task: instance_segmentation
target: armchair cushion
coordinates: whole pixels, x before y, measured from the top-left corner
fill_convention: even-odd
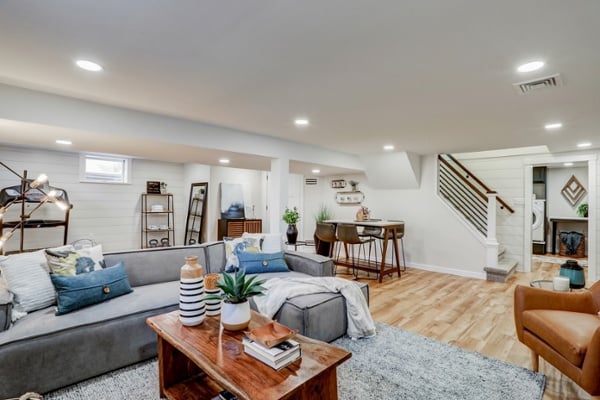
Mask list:
[[[573,364],[581,368],[588,348],[594,333],[600,326],[600,317],[593,314],[579,313],[567,311],[547,310],[535,309],[537,310],[528,310],[523,312],[523,325],[526,330],[530,331],[549,345]]]

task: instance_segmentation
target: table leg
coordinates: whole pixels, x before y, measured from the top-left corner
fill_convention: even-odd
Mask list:
[[[158,338],[158,357],[159,379],[159,389],[161,398],[165,397],[165,391],[170,387],[199,372],[199,368],[183,354],[159,335]]]
[[[337,383],[337,375],[336,368],[334,367],[327,370],[322,372],[322,373],[306,382],[299,390],[286,399],[291,400],[311,400],[315,399],[324,400],[338,400]]]
[[[383,242],[382,257],[378,282],[382,284],[383,275],[385,267],[388,242],[389,229],[385,228],[384,229]]]
[[[394,229],[392,230],[393,246],[396,262],[396,266],[398,270],[397,273],[399,278],[401,276],[400,267],[399,253],[397,235],[397,231],[398,230]]]
[[[557,222],[558,221],[554,220],[552,222],[552,253],[553,255],[556,254],[556,234]]]

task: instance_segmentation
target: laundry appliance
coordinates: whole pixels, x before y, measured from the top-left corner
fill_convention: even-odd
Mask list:
[[[537,199],[533,200],[533,204],[532,209],[533,213],[532,218],[532,238],[533,242],[538,242],[545,243],[545,200],[541,200]]]

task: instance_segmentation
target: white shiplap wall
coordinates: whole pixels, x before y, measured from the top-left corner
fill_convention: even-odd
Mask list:
[[[27,169],[29,178],[34,178],[41,172],[47,173],[51,185],[66,190],[73,205],[69,229],[68,242],[83,238],[90,237],[103,245],[104,251],[140,248],[141,195],[146,189],[146,180],[165,181],[168,185],[168,191],[174,194],[176,243],[182,245],[186,207],[183,183],[183,164],[137,159],[132,160],[132,184],[100,184],[79,182],[79,153],[50,151],[16,147],[0,146],[0,160],[20,174]],[[53,246],[62,244],[63,228],[26,229],[25,248],[35,248]],[[31,216],[36,219],[61,217],[53,205],[45,205]],[[18,178],[3,168],[0,168],[0,188],[19,184]],[[18,231],[9,241],[5,247],[9,251],[18,247]],[[7,218],[18,217],[18,206],[13,205]]]

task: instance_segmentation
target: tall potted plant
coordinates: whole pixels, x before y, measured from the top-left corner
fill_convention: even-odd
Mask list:
[[[221,314],[221,325],[226,329],[232,331],[242,330],[247,328],[251,318],[250,306],[248,299],[254,296],[263,296],[265,288],[261,285],[266,281],[257,279],[256,275],[246,279],[245,269],[239,267],[233,274],[225,273],[225,271],[215,284],[222,290],[223,294],[211,294],[204,297],[205,300],[209,300],[222,299]]]
[[[300,216],[296,206],[291,209],[290,210],[287,206],[282,217],[283,221],[287,223],[288,227],[286,231],[287,240],[288,244],[296,244],[298,233],[297,226],[296,228],[296,223],[300,220]]]

